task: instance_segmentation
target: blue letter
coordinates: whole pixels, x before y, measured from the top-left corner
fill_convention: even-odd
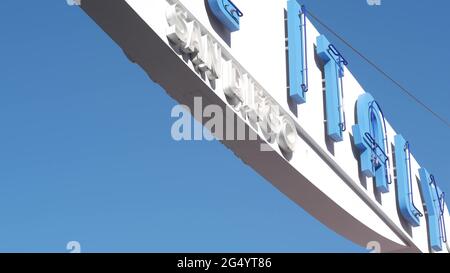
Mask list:
[[[343,132],[346,128],[345,116],[342,99],[343,97],[342,82],[342,78],[344,74],[344,70],[343,66],[348,64],[339,52],[327,39],[324,35],[320,35],[317,39],[317,53],[318,55],[324,63],[325,82],[326,90],[326,108],[327,130],[328,136],[336,142],[343,141]]]
[[[240,28],[240,18],[244,15],[231,0],[208,0],[209,6],[212,12],[219,21],[231,32],[238,31]]]
[[[352,127],[354,143],[360,152],[361,173],[367,177],[375,177],[375,182],[377,190],[384,193],[389,191],[389,162],[386,129],[384,116],[378,104],[368,92],[364,94],[360,95],[357,101],[357,124]]]
[[[443,215],[444,209],[444,203],[443,193],[438,187],[433,176],[429,174],[425,168],[421,168],[419,171],[420,175],[420,182],[422,193],[424,198],[427,211],[428,227],[429,237],[429,241],[431,249],[438,251],[442,251],[442,240],[446,241],[445,226]]]
[[[305,93],[308,88],[307,76],[306,39],[306,18],[299,3],[295,0],[288,0],[287,12],[288,42],[289,79],[289,93],[292,100],[298,104],[306,102]]]
[[[413,194],[411,168],[411,163],[409,143],[400,135],[396,135],[394,139],[395,141],[395,157],[397,180],[397,197],[400,211],[404,219],[406,219],[411,225],[415,227],[420,225],[420,218],[423,214],[415,207],[413,199]]]

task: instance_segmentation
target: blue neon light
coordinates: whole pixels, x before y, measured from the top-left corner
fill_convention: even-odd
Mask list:
[[[212,12],[216,17],[228,30],[232,32],[240,30],[240,18],[244,15],[235,4],[230,0],[208,0],[209,6]]]
[[[413,187],[412,189],[413,178],[411,172],[411,157],[409,143],[400,135],[396,135],[394,139],[395,143],[395,159],[396,163],[397,185],[397,198],[400,211],[404,219],[408,221],[411,225],[415,227],[420,225],[420,218],[423,214],[415,207],[413,199]]]
[[[306,98],[305,94],[308,89],[308,74],[307,69],[308,65],[307,60],[306,31],[306,16],[303,8],[297,0],[288,0],[287,10],[288,43],[289,75],[289,91],[291,99],[296,103],[299,104],[306,102]]]
[[[447,239],[446,236],[445,224],[443,216],[444,210],[444,195],[443,193],[436,184],[434,176],[430,175],[428,171],[424,168],[419,169],[420,178],[420,182],[423,198],[424,198],[427,211],[429,242],[431,249],[435,251],[442,251],[442,242],[446,242]]]
[[[354,140],[354,144],[360,152],[360,157],[361,173],[367,177],[375,177],[375,184],[378,191],[385,193],[389,191],[389,186],[390,182],[389,175],[389,149],[387,143],[386,125],[383,113],[379,105],[369,93],[361,94],[357,101],[357,124],[352,127],[353,136]]]
[[[330,43],[324,35],[320,35],[317,39],[317,53],[318,55],[324,63],[325,80],[326,90],[326,108],[327,130],[327,135],[336,142],[343,141],[343,133],[346,129],[345,113],[343,106],[343,91],[342,78],[344,75],[344,66],[348,64],[337,49]]]

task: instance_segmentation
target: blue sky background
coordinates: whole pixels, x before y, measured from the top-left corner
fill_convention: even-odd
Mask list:
[[[173,120],[169,114],[175,102],[137,66],[129,62],[121,50],[90,18],[77,8],[67,6],[65,0],[51,1],[28,1],[4,0],[1,7],[0,28],[0,252],[66,252],[66,242],[73,240],[80,241],[83,252],[142,252],[367,252],[364,248],[357,246],[325,227],[284,196],[218,142],[174,142],[169,134]],[[450,79],[447,65],[450,61],[448,1],[383,0],[380,7],[369,7],[364,0],[304,0],[311,10],[443,116],[450,117],[449,94]],[[450,192],[449,153],[450,130],[403,95],[392,85],[331,36],[327,35],[350,61],[349,67],[365,88],[379,100],[391,124],[411,141],[415,157],[435,175],[444,191]]]

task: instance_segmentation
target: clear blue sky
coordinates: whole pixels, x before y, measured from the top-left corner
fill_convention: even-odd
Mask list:
[[[3,0],[1,9],[0,32],[0,251],[26,251],[65,252],[66,242],[73,240],[79,241],[84,252],[108,251],[180,252],[363,252],[367,250],[348,241],[322,225],[289,200],[218,142],[174,142],[170,135],[171,120],[170,111],[176,103],[137,66],[129,62],[120,49],[99,27],[78,8],[68,7],[65,0],[51,1],[29,1]],[[450,117],[450,79],[448,66],[450,62],[448,1],[383,0],[381,7],[369,7],[364,0],[304,0],[308,7],[352,43],[441,114]],[[449,153],[450,130],[414,104],[334,38],[328,35],[349,60],[351,69],[362,85],[378,99],[394,127],[410,140],[417,159],[435,175],[443,189],[450,193]]]

